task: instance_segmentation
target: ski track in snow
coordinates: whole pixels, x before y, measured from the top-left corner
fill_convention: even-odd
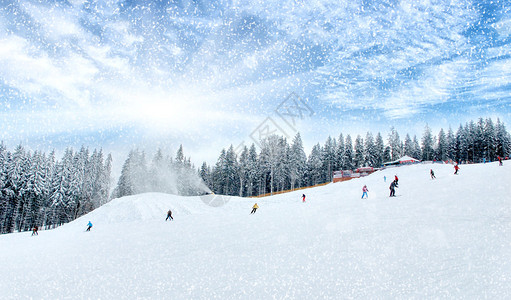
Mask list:
[[[93,212],[55,230],[40,231],[39,236],[31,237],[29,233],[19,233],[0,236],[0,299],[83,299],[87,298],[118,299],[148,298],[165,299],[282,299],[419,298],[468,298],[511,299],[511,162],[507,161],[502,168],[497,163],[462,165],[458,176],[453,174],[453,165],[415,165],[379,171],[367,177],[321,187],[258,199],[232,197],[226,205],[219,207],[206,206],[198,197],[182,197],[155,193],[132,196],[114,200]],[[390,181],[384,182],[382,177],[393,178],[396,173],[400,178],[395,198],[388,198]],[[364,183],[369,188],[369,199],[360,199]],[[174,222],[164,222],[168,208],[173,210]],[[261,206],[254,215],[248,215],[254,202]],[[84,232],[89,219],[95,225],[90,232]],[[430,180],[429,168],[434,168],[437,180]],[[307,203],[301,203],[301,193],[307,194]]]

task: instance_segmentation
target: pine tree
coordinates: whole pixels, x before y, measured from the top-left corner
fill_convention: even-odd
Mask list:
[[[390,146],[387,145],[384,150],[383,156],[384,162],[390,162],[392,159],[391,154],[391,150]]]
[[[257,191],[259,186],[258,182],[259,182],[260,175],[259,177],[260,171],[260,169],[258,163],[258,156],[256,148],[254,144],[251,144],[250,149],[249,147],[248,162],[248,174],[247,172],[248,178],[247,177],[248,183],[248,191],[247,196],[252,196],[258,194]]]
[[[110,198],[109,197],[109,193],[111,185],[111,179],[112,163],[113,159],[111,154],[108,154],[105,162],[104,167],[100,176],[100,187],[101,185],[100,192],[100,203],[99,201],[100,206],[105,204],[109,202]]]
[[[456,160],[456,140],[453,131],[451,127],[449,127],[446,140],[447,147],[446,149],[446,153],[447,159],[454,160],[452,161]]]
[[[410,134],[406,134],[404,142],[404,147],[403,152],[404,150],[404,155],[411,156],[409,157],[414,157],[414,152],[413,143],[409,135]]]
[[[308,174],[309,184],[310,186],[318,184],[323,182],[322,179],[322,171],[323,163],[321,159],[322,155],[321,150],[321,146],[317,143],[312,149],[310,156],[309,154],[308,163]]]
[[[468,141],[466,135],[466,131],[461,124],[460,125],[456,133],[456,161],[459,162],[468,160]]]
[[[241,152],[239,160],[239,178],[240,182],[239,187],[240,185],[239,196],[241,197],[245,196],[247,194],[248,184],[248,176],[250,164],[249,157],[249,151],[247,147],[248,146],[244,146]]]
[[[484,137],[483,142],[483,158],[487,160],[493,161],[497,159],[496,150],[496,134],[495,127],[492,120],[489,117],[485,120],[483,136]]]
[[[332,176],[335,164],[335,150],[337,146],[335,140],[336,139],[333,139],[329,136],[325,142],[325,144],[323,148],[322,149],[322,156],[323,168],[322,181],[332,181]]]
[[[345,149],[343,159],[344,157],[344,165],[343,169],[346,170],[351,170],[354,168],[353,159],[353,149],[351,136],[349,134],[346,136],[345,145]]]
[[[374,141],[372,133],[368,132],[367,132],[365,140],[365,147],[364,154],[365,160],[364,165],[373,167],[377,167],[381,165],[378,162],[380,154],[377,151],[376,145]]]
[[[401,143],[399,135],[393,126],[392,128],[391,126],[391,132],[389,135],[389,144],[391,151],[392,160],[396,160],[400,158],[402,155],[402,150]]]
[[[211,173],[211,169],[207,164],[206,162],[203,162],[199,171],[199,175],[203,181],[206,186],[210,189],[212,189],[212,182]]]
[[[359,135],[357,135],[357,137],[355,141],[355,155],[354,160],[355,168],[358,168],[364,166],[364,160],[365,162],[364,153],[364,143],[362,137]]]
[[[114,191],[112,198],[118,198],[135,194],[134,183],[133,184],[132,173],[133,164],[132,161],[134,160],[135,152],[134,150],[131,150],[128,155],[128,157],[123,165],[116,189]]]
[[[428,125],[426,125],[425,128],[422,140],[422,160],[430,161],[433,160],[434,156],[434,149],[433,147],[434,143],[431,131]]]
[[[412,142],[413,151],[413,155],[412,157],[416,159],[421,159],[422,155],[422,151],[420,146],[416,135],[414,135]]]
[[[345,158],[344,160],[345,152],[345,144],[343,135],[342,132],[339,136],[339,137],[336,154],[336,162],[337,170],[341,170],[345,169]]]
[[[224,187],[226,184],[227,179],[225,178],[224,174],[225,174],[223,170],[226,163],[225,161],[226,153],[225,149],[222,149],[222,150],[218,159],[213,169],[212,174],[213,189],[214,193],[219,194],[223,194],[225,189]]]
[[[289,169],[291,189],[296,189],[294,188],[303,186],[303,181],[306,173],[307,167],[307,157],[304,151],[301,137],[299,133],[297,133],[293,140],[293,142],[290,151],[290,171]]]
[[[381,132],[378,132],[375,141],[375,152],[377,156],[375,157],[377,158],[375,166],[378,167],[382,166],[385,161],[384,159],[384,155],[385,147],[383,139],[380,133]]]
[[[264,174],[268,181],[269,186],[269,190],[272,195],[275,190],[275,179],[276,169],[280,159],[283,154],[282,144],[279,136],[275,135],[270,135],[265,139],[260,142],[262,147],[260,155],[260,160],[262,169]]]
[[[441,128],[438,135],[438,141],[436,149],[436,153],[435,158],[439,160],[444,161],[447,159],[448,149],[448,145],[446,136],[444,131],[443,128]]]
[[[511,138],[509,134],[506,129],[504,124],[500,122],[500,119],[497,119],[497,122],[495,126],[496,133],[495,146],[495,151],[497,156],[502,157],[507,157],[510,155],[511,151]]]

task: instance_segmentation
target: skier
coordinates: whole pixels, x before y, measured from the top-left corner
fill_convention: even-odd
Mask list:
[[[458,174],[458,170],[460,169],[457,163],[454,167],[455,171],[454,174],[458,175],[456,174]]]
[[[434,172],[431,168],[430,171],[431,179],[436,179]]]
[[[398,185],[398,178],[396,174],[395,176],[395,180],[394,180],[396,188]]]
[[[368,197],[368,193],[367,195],[368,189],[366,185],[365,184],[362,190],[363,192],[361,199],[365,199],[364,198],[365,195],[367,199]]]
[[[93,225],[92,224],[90,220],[87,225],[89,227],[85,230],[87,231],[91,231],[89,230],[91,229]]]
[[[503,166],[503,162],[501,157],[499,156],[498,155],[499,165],[499,166]]]
[[[32,233],[32,236],[37,235],[38,235],[38,226],[34,226]]]
[[[302,196],[302,203],[305,203],[305,199],[306,197],[304,193]]]
[[[258,203],[255,203],[252,210],[250,214],[254,214],[259,207],[257,204]]]
[[[386,182],[386,176],[384,176],[384,182]]]
[[[166,221],[169,220],[167,219],[173,220],[172,213],[170,209],[169,208],[169,212],[168,210]]]
[[[395,188],[399,187],[397,186],[397,182],[396,180],[392,182],[389,188],[390,190],[390,196],[388,197],[395,197]]]

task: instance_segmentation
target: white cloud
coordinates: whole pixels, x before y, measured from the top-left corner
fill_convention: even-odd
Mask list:
[[[30,15],[35,23],[37,23],[43,27],[41,32],[45,34],[48,37],[57,40],[64,37],[81,35],[82,31],[80,27],[76,22],[77,18],[68,12],[62,10],[51,6],[37,5],[27,1],[20,2],[20,7],[24,9],[26,13]]]
[[[505,18],[507,19],[503,19],[491,25],[497,31],[500,36],[501,39],[503,39],[507,38],[511,36],[511,18]]]
[[[92,83],[97,70],[88,60],[76,54],[72,54],[66,58],[54,59],[38,49],[33,47],[26,39],[16,36],[10,36],[0,40],[3,46],[0,49],[0,77],[4,79],[8,84],[37,99],[42,94],[53,94],[57,92],[56,100],[67,101],[72,101],[76,104],[81,105],[87,105],[90,99],[86,87]]]

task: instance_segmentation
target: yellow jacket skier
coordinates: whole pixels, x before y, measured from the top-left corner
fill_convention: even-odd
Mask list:
[[[256,204],[258,203],[255,203],[252,208],[253,208],[250,214],[252,214],[256,212],[256,210],[260,207]]]

